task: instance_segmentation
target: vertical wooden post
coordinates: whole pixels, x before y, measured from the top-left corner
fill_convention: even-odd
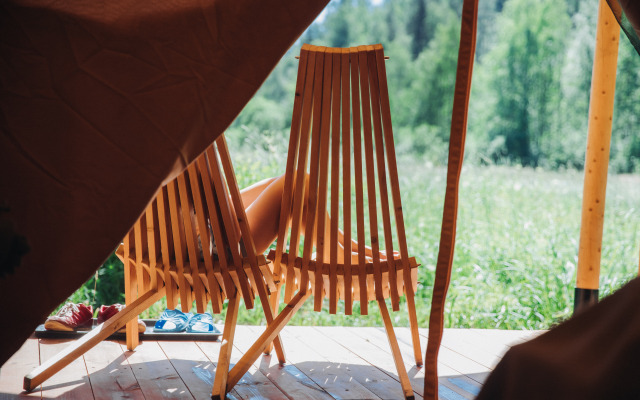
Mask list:
[[[574,313],[587,305],[598,302],[598,295],[602,237],[604,219],[606,188],[611,134],[620,28],[606,0],[600,0],[599,6],[589,111],[588,134],[584,174],[584,183],[581,227],[574,306]]]

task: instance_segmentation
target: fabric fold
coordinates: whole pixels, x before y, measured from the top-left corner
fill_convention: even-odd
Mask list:
[[[163,182],[177,175],[228,127],[287,50],[324,7],[329,0],[294,1],[194,0],[148,3],[135,0],[42,2],[33,0],[12,0],[0,3],[0,171],[0,204],[5,212],[0,213],[0,226],[12,226],[11,234],[0,241],[11,244],[13,236],[25,237],[30,249],[13,273],[0,277],[0,300],[4,304],[18,303],[20,307],[8,307],[5,313],[0,331],[0,364],[7,360],[46,316],[87,280],[116,247]]]

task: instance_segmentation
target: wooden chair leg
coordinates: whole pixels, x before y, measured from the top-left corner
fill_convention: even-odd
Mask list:
[[[234,338],[237,321],[239,305],[239,297],[237,292],[229,301],[228,305],[221,345],[214,381],[212,392],[212,399],[217,400],[221,400],[226,397],[227,389],[227,381],[229,373],[229,369]]]
[[[270,341],[271,343],[288,322],[304,303],[311,295],[311,289],[304,292],[298,292],[296,295],[267,327],[265,331],[235,365],[229,373],[227,384],[227,392],[232,389],[258,358]]]
[[[141,276],[139,280],[136,274],[136,272],[126,256],[124,264],[125,297],[125,304],[128,305],[134,302],[138,295],[138,282],[141,282]],[[139,344],[139,340],[137,322],[137,318],[130,320],[126,325],[126,345],[128,350],[133,351]]]
[[[410,400],[408,399],[414,400],[414,394],[402,357],[401,353],[386,304],[384,300],[378,299],[378,303],[384,324],[396,368],[405,399]]]
[[[31,391],[47,379],[76,359],[103,340],[123,327],[126,323],[134,318],[164,296],[165,291],[164,286],[156,291],[151,290],[145,293],[132,303],[128,305],[114,316],[101,325],[95,328],[80,339],[76,341],[55,356],[51,358],[35,369],[24,378],[24,390]]]
[[[413,347],[415,360],[418,367],[422,367],[423,363],[419,333],[415,303],[415,297],[410,295],[406,295],[408,311]]]
[[[258,289],[260,300],[268,326],[272,324],[274,314],[272,310],[269,296],[267,294],[264,286],[259,286]],[[284,350],[281,344],[281,341],[279,335],[277,335],[272,339],[278,359],[281,364],[284,364],[286,360]]]
[[[282,285],[278,283],[275,291],[271,293],[270,298],[270,302],[273,315],[278,315],[280,298],[280,293]],[[269,355],[273,349],[274,343],[270,342],[266,347],[263,354]],[[282,359],[278,361],[282,364],[286,362],[286,360]]]

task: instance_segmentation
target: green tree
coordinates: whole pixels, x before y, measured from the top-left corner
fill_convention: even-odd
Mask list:
[[[353,1],[349,0],[341,0],[336,6],[334,10],[329,9],[326,19],[327,38],[328,42],[325,45],[333,47],[348,47],[352,41],[351,33],[352,22],[354,11]]]
[[[555,128],[553,124],[559,103],[559,71],[564,52],[565,40],[570,22],[562,3],[549,0],[508,0],[497,22],[498,37],[502,39],[484,58],[487,66],[493,70],[490,84],[496,99],[495,105],[490,115],[491,123],[489,137],[492,141],[500,137],[505,144],[499,153],[493,155],[494,159],[504,158],[527,165],[537,166],[543,156],[541,147],[546,135]]]
[[[414,60],[418,57],[418,56],[427,45],[429,41],[429,37],[426,25],[427,15],[425,0],[414,0],[412,6],[413,11],[411,15],[407,29],[412,38],[411,47],[411,52]]]
[[[615,172],[630,172],[637,171],[640,166],[640,135],[638,135],[638,128],[640,124],[640,116],[637,102],[640,97],[640,58],[635,50],[623,33],[620,38],[617,73],[615,100],[612,131],[611,164]]]
[[[457,51],[459,43],[459,20],[453,11],[449,10],[446,16],[437,27],[434,37],[426,50],[422,52],[416,62],[412,89],[416,94],[417,101],[413,126],[425,125],[433,127],[442,141],[448,137],[450,126],[457,59]]]
[[[553,132],[544,150],[549,167],[558,167],[562,166],[582,168],[584,164],[592,68],[593,64],[596,20],[598,3],[594,2],[582,2],[580,10],[572,16],[572,28],[569,36],[560,81],[561,95],[561,103],[557,112],[562,116],[559,129]]]

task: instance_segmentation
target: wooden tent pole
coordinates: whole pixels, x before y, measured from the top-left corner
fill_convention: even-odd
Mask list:
[[[586,306],[598,302],[598,294],[602,238],[605,208],[606,185],[609,159],[618,51],[620,28],[606,0],[600,0],[599,6],[589,112],[587,145],[584,172],[584,182],[581,227],[574,306],[574,313]]]

